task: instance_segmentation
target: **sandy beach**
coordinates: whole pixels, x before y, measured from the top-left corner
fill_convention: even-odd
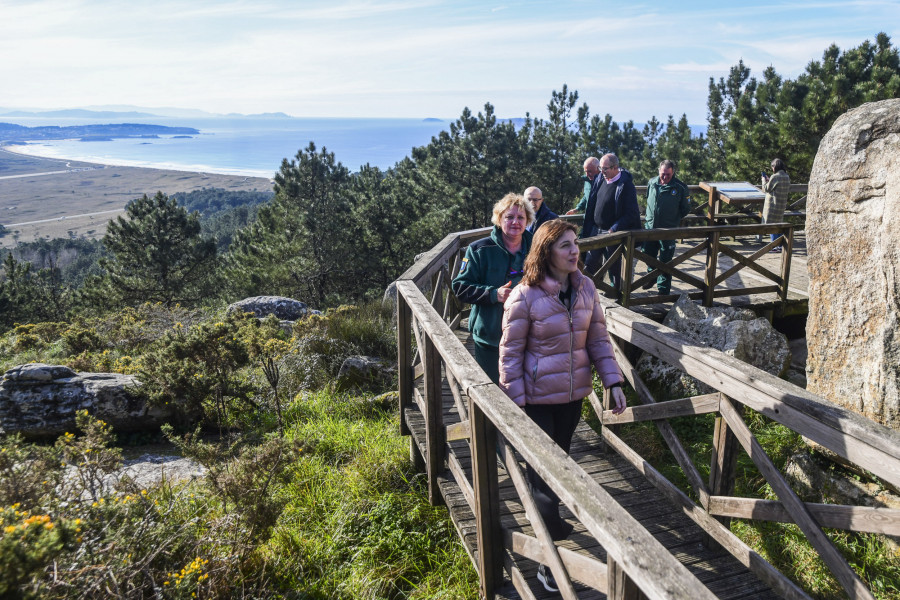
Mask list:
[[[272,189],[272,181],[265,178],[149,168],[117,166],[35,157],[10,151],[6,146],[0,149],[0,222],[9,232],[0,239],[0,247],[12,247],[18,242],[33,241],[40,238],[71,237],[99,238],[104,234],[107,221],[123,213],[128,202],[145,194],[152,196],[158,191],[168,194],[193,191],[205,188],[219,188],[231,191],[267,191]]]

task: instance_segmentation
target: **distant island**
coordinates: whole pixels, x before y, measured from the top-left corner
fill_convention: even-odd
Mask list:
[[[123,123],[119,124],[82,125],[68,126],[48,126],[30,127],[0,122],[0,144],[36,140],[47,140],[80,139],[84,141],[103,141],[119,138],[139,138],[152,139],[157,138],[161,135],[196,135],[200,133],[198,129],[187,127],[174,127],[146,124]]]
[[[430,117],[428,118],[423,119],[423,122],[443,122],[443,119]]]

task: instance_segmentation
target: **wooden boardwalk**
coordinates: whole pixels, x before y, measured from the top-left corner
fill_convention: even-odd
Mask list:
[[[892,485],[900,485],[900,434],[659,324],[660,317],[679,296],[661,296],[642,288],[660,272],[674,273],[673,293],[685,292],[705,306],[744,306],[777,318],[807,313],[806,236],[783,223],[619,232],[585,239],[582,250],[608,248],[610,256],[593,275],[617,359],[636,400],[620,415],[614,415],[594,393],[589,400],[602,428],[596,432],[581,423],[568,456],[494,385],[473,359],[467,333],[460,330],[468,311],[451,292],[450,284],[468,244],[486,235],[487,229],[452,233],[426,253],[397,280],[398,385],[402,435],[411,435],[411,455],[427,478],[429,501],[445,505],[477,570],[482,598],[606,598],[613,600],[711,600],[715,598],[776,598],[812,600],[807,593],[731,532],[730,520],[794,522],[849,598],[875,600],[871,591],[822,528],[900,536],[900,509],[804,502],[760,443],[744,418],[755,412],[807,438]],[[637,351],[674,365],[711,389],[712,393],[676,399],[655,398],[631,360]],[[622,424],[652,421],[687,480],[678,486],[656,470],[616,433]],[[534,505],[522,468],[526,461],[564,501],[563,516],[575,529],[566,540],[554,544]],[[708,476],[696,465],[672,427],[670,419],[715,416]],[[750,459],[772,492],[761,498],[734,496],[738,454]],[[642,252],[645,241],[685,240],[669,264]],[[550,567],[560,586],[560,593],[547,593],[535,577],[538,561]],[[616,261],[621,256],[622,290],[616,290],[603,280]],[[779,235],[774,242],[756,242],[756,233]],[[791,250],[790,254],[767,252],[776,247]]]
[[[709,550],[702,542],[705,533],[676,506],[668,500],[632,466],[615,452],[603,451],[603,441],[583,420],[576,430],[570,454],[585,471],[610,494],[667,549],[719,598],[731,600],[780,598],[729,553]],[[460,537],[473,561],[477,566],[476,520],[463,489],[448,468],[438,479],[443,500]],[[517,533],[534,538],[535,534],[525,515],[525,510],[508,475],[500,469],[501,518],[507,539]],[[566,541],[558,542],[559,547],[607,562],[606,552],[563,504],[562,515],[575,529]],[[560,594],[547,592],[536,578],[537,563],[519,555],[513,557],[535,599],[556,598]],[[419,451],[425,456],[426,443],[425,421],[418,406],[408,407],[404,416]],[[470,486],[472,480],[470,450],[466,440],[448,442],[448,462],[458,461]],[[462,421],[447,382],[443,386],[444,425],[451,426]],[[606,598],[606,595],[576,581],[575,588],[581,598]],[[515,600],[522,598],[510,581],[498,593],[497,598]],[[467,331],[457,330],[457,336],[471,352]]]

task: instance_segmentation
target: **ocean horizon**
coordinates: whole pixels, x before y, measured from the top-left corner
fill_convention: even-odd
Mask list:
[[[410,155],[414,147],[427,145],[435,135],[449,128],[450,120],[428,119],[358,118],[307,118],[225,117],[179,118],[155,117],[128,118],[126,122],[194,128],[201,132],[196,136],[164,135],[153,138],[130,138],[99,141],[63,140],[43,140],[7,147],[13,151],[39,157],[72,160],[102,164],[250,176],[271,178],[279,169],[283,159],[293,160],[299,150],[307,148],[310,142],[335,154],[335,159],[351,171],[357,171],[366,164],[386,170]],[[111,119],[60,117],[22,117],[0,116],[0,121],[29,127],[109,124]]]
[[[7,146],[9,150],[34,156],[111,165],[272,178],[279,170],[283,159],[293,160],[299,150],[307,148],[311,141],[319,151],[323,148],[335,154],[335,159],[353,172],[368,164],[386,171],[411,154],[412,148],[428,145],[433,137],[446,130],[455,119],[344,118],[215,116],[201,117],[129,116],[125,119],[46,116],[0,116],[0,121],[29,127],[104,124],[124,122],[199,129],[198,135],[163,135],[151,138],[131,138],[104,140],[38,140],[30,143]],[[694,135],[706,132],[706,126],[690,126]]]

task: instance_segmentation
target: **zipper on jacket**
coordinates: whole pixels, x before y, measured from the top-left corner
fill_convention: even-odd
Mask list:
[[[574,300],[572,300],[573,306],[568,312],[570,328],[570,353],[569,357],[570,361],[570,375],[569,379],[570,385],[570,402],[573,402],[574,369],[574,328],[572,315],[572,311],[574,308]]]

